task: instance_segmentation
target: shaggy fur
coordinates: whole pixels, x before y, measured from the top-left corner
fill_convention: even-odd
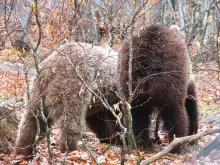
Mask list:
[[[190,80],[190,81],[188,85],[187,92],[187,96],[185,102],[185,108],[187,112],[189,120],[189,134],[187,135],[192,135],[197,133],[198,131],[198,117],[199,113],[197,107],[197,102],[196,91],[195,87],[194,80]],[[157,117],[156,124],[156,126],[154,134],[155,140],[154,138],[154,143],[160,144],[161,142],[158,133],[160,121],[160,112]]]
[[[186,50],[186,46],[184,42],[177,33],[173,33],[173,31],[165,26],[157,25],[152,25],[142,30],[138,36],[132,38],[133,50],[132,77],[132,85],[133,91],[135,91],[131,105],[132,107],[133,127],[135,135],[137,139],[137,144],[144,147],[146,149],[150,149],[152,145],[152,141],[150,140],[148,128],[149,128],[150,121],[149,117],[154,108],[158,108],[161,112],[161,116],[164,121],[164,126],[168,132],[169,143],[174,139],[174,133],[176,137],[180,137],[188,135],[189,131],[189,122],[187,113],[185,110],[185,99],[187,95],[187,89],[189,78],[189,69],[190,71],[189,59]],[[118,85],[120,93],[127,100],[129,96],[128,91],[128,76],[130,44],[130,41],[125,41],[120,51],[119,55],[117,72],[118,76]]]
[[[196,89],[195,84],[194,75],[192,72],[192,65],[190,61],[190,76],[187,89],[187,96],[185,102],[185,108],[187,112],[189,119],[189,135],[193,135],[193,134],[197,133],[198,129],[198,120],[199,112],[197,108],[197,104]],[[156,128],[154,133],[155,137],[154,142],[159,143],[160,143],[160,139],[158,133],[159,125],[160,115],[159,113],[157,119],[156,124]],[[170,29],[173,33],[180,34],[180,29],[177,25],[173,25],[169,27]]]
[[[45,109],[44,114],[45,112],[50,128],[53,123],[59,124],[60,128],[60,136],[59,143],[61,152],[68,150],[75,150],[79,139],[80,130],[84,130],[86,116],[88,120],[98,113],[103,113],[104,109],[100,102],[101,101],[93,102],[92,109],[89,109],[91,101],[93,97],[91,93],[86,89],[84,84],[79,77],[78,74],[83,78],[85,83],[92,89],[95,91],[106,91],[110,90],[115,82],[116,53],[110,53],[108,50],[88,44],[72,42],[62,46],[40,64],[40,84],[36,77],[32,80],[30,90],[30,98],[29,102],[26,101],[26,106],[25,111],[19,126],[16,143],[16,153],[27,156],[32,154],[33,146],[37,132],[37,122],[36,118],[38,118],[40,126],[40,135],[44,135],[45,131],[45,127],[39,111],[40,107],[40,97],[42,96]],[[105,138],[110,136],[113,129],[111,126],[103,125],[99,129],[95,129],[99,123],[95,123],[89,123],[91,127],[99,137]],[[104,128],[108,127],[111,127],[106,131],[108,134],[103,133]],[[109,119],[108,118],[112,116],[108,114],[102,117]],[[66,148],[66,139],[68,148]],[[83,128],[79,128],[80,124]]]
[[[197,104],[196,89],[195,85],[194,74],[192,72],[192,65],[190,60],[189,58],[190,64],[190,74],[188,83],[187,92],[187,96],[185,102],[185,108],[187,112],[189,119],[189,135],[193,135],[193,134],[197,133],[198,129],[198,120],[199,112],[197,108]],[[180,29],[177,25],[174,25],[170,26],[170,28],[174,33],[179,34],[180,34]]]

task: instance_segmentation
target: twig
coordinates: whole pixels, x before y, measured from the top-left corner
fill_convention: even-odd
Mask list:
[[[171,11],[173,15],[174,22],[176,22],[175,10],[174,9],[170,1],[171,0],[167,0],[170,7]]]
[[[220,73],[220,70],[216,69],[208,68],[194,68],[191,70],[196,71],[211,71],[215,72]]]
[[[219,48],[219,44],[220,46],[219,42],[220,32],[220,28],[219,26],[217,32],[217,38],[216,45],[217,53],[216,52],[217,56],[218,61],[217,59],[218,63],[218,68],[220,71],[220,58],[219,51],[220,53]],[[220,74],[218,74],[218,81],[220,78]],[[218,23],[219,25],[220,26],[220,23]],[[219,71],[218,73],[220,73]]]
[[[37,74],[38,82],[40,82],[41,82],[40,72],[39,65],[39,56],[37,52],[41,42],[42,34],[42,30],[41,25],[39,20],[38,9],[38,4],[37,0],[34,0],[35,5],[36,9],[36,11],[34,11],[35,16],[39,31],[37,45],[36,43],[36,47],[33,48],[34,52],[34,58],[35,66]],[[52,162],[52,164],[55,164],[54,156],[52,151],[51,146],[50,133],[51,129],[49,128],[47,119],[44,113],[45,108],[44,99],[45,101],[45,97],[43,94],[40,98],[40,114],[37,115],[41,115],[43,121],[45,125],[47,140],[47,145],[49,153],[50,158]],[[38,132],[37,135],[41,134],[40,133],[40,127],[38,118],[36,116],[37,127]],[[41,83],[39,83],[39,87],[40,93],[42,92],[42,88],[40,84]],[[39,137],[36,136],[35,142],[36,141],[38,141]]]
[[[134,22],[139,18],[141,17],[139,15],[137,18],[137,16],[142,9],[148,2],[150,0],[148,0],[144,3],[143,4],[138,10],[137,10],[133,16],[132,21],[123,29],[119,35],[118,34],[117,37],[116,36],[113,42],[112,40],[112,45],[111,45],[109,46],[113,46],[113,45],[116,41],[116,40],[120,34],[121,35],[123,35],[124,31],[125,33],[130,26],[131,28],[132,23]],[[149,7],[149,10],[153,7],[153,5],[150,9]],[[160,0],[157,2],[158,3]]]
[[[31,41],[27,33],[26,32],[25,27],[23,27],[22,22],[19,18],[10,8],[11,7],[8,7],[3,1],[2,3],[12,14],[20,23],[21,29],[22,27],[23,32],[25,35],[26,36],[31,48],[33,49],[34,48],[32,43],[31,42]]]
[[[214,128],[216,129],[207,130],[203,132],[193,135],[180,138],[175,138],[165,149],[158,153],[148,159],[141,162],[141,165],[146,165],[151,163],[166,155],[166,154],[179,145],[185,143],[194,141],[198,139],[207,135],[214,134],[214,133],[218,133],[220,132],[220,128]]]
[[[4,8],[4,18],[5,28],[10,41],[13,47],[13,44],[14,46],[12,39],[8,28],[8,24],[11,14],[11,12],[9,12],[9,15],[7,19],[7,14],[6,5]],[[11,5],[11,9],[12,9],[14,4],[14,0],[13,0]],[[7,1],[5,0],[5,4],[7,4]]]
[[[42,29],[39,19],[38,7],[37,0],[35,0],[36,10],[34,13],[35,15],[37,25],[39,30],[38,35],[38,40],[35,48],[33,49],[36,51],[40,45],[42,37],[42,32],[43,34]]]

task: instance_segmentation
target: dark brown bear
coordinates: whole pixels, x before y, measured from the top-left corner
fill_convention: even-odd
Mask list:
[[[94,99],[91,92],[86,88],[88,87],[104,98],[112,98],[111,104],[115,104],[114,96],[115,94],[112,90],[115,83],[115,70],[117,58],[117,53],[111,52],[106,49],[94,46],[90,44],[71,42],[62,46],[43,61],[40,66],[40,83],[35,76],[31,82],[30,91],[30,100],[26,102],[26,106],[24,110],[24,114],[20,123],[16,143],[16,153],[27,156],[32,155],[35,140],[37,132],[37,119],[39,120],[40,128],[40,135],[45,136],[45,126],[40,111],[40,97],[42,97],[45,110],[44,112],[50,127],[56,123],[60,129],[60,135],[59,144],[61,152],[68,150],[75,150],[80,139],[80,130],[84,131],[86,123],[86,120],[99,138],[105,139],[105,142],[109,142],[109,138],[118,129],[108,122],[104,123],[100,119],[95,122],[90,122],[98,117],[97,113],[101,115],[105,113],[102,120],[108,120],[112,118],[112,115],[108,112],[106,112],[98,98]],[[68,148],[66,148],[66,139]],[[106,127],[109,130],[105,130]]]
[[[133,120],[133,128],[137,141],[138,146],[142,146],[146,149],[150,149],[152,145],[152,141],[150,139],[148,130],[150,122],[149,116],[155,108],[160,110],[161,117],[164,121],[164,126],[168,133],[169,143],[174,139],[174,133],[176,137],[182,137],[190,134],[189,123],[191,128],[193,124],[197,123],[197,109],[195,108],[185,110],[185,102],[187,95],[187,90],[190,79],[190,63],[185,44],[178,33],[174,33],[173,30],[161,25],[152,25],[142,30],[139,35],[132,38],[133,49],[132,68],[132,88],[134,92],[133,99],[131,103],[132,109],[131,111]],[[129,96],[128,83],[128,75],[130,51],[130,41],[125,41],[122,46],[119,55],[117,72],[118,76],[118,88],[121,95],[127,100]],[[193,111],[187,114],[188,110]]]

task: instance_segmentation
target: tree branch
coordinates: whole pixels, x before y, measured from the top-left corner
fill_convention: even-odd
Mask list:
[[[220,128],[214,128],[216,129],[207,130],[203,132],[193,135],[180,138],[175,138],[165,149],[158,153],[148,159],[141,162],[141,165],[146,165],[151,163],[166,155],[169,152],[177,146],[181,144],[194,141],[198,139],[207,135],[214,134],[214,133],[218,133],[220,132]]]

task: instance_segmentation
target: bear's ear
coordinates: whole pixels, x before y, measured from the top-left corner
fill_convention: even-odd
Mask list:
[[[169,29],[173,32],[179,34],[180,34],[180,27],[177,25],[171,25]]]

